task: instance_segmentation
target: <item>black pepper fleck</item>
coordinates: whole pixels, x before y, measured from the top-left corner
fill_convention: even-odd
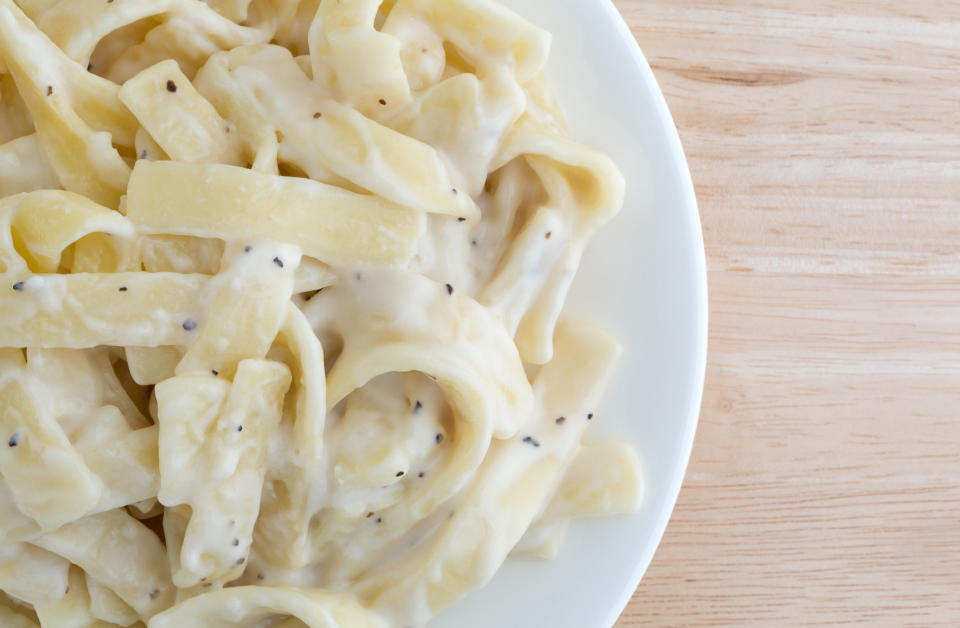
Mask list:
[[[274,257],[273,260],[274,264],[276,264],[279,268],[283,268],[284,267],[284,263],[283,262],[279,257]]]
[[[47,88],[47,96],[51,96],[52,95],[54,90],[52,85],[48,85]]]
[[[236,430],[237,432],[241,432],[243,431],[243,427],[242,425],[238,425]]]
[[[262,580],[264,579],[264,575],[261,571],[261,573],[258,573],[257,578],[258,580]]]
[[[452,295],[454,293],[454,289],[452,285],[448,283],[447,282],[446,287],[447,291],[449,295]]]
[[[464,217],[458,217],[458,222],[465,222],[466,220],[466,218]]]
[[[373,512],[368,512],[366,516],[366,518],[370,518],[373,517],[375,513]]]
[[[315,119],[319,119],[322,118],[322,114],[321,112],[317,112],[313,114],[313,118]]]
[[[18,291],[23,291],[24,287],[24,282],[20,281],[13,284],[13,290]]]
[[[211,373],[213,376],[217,376],[219,375],[219,371],[215,369],[211,369]]]
[[[545,239],[550,239],[552,236],[552,232],[548,231],[545,235]]]
[[[399,471],[395,474],[395,477],[402,477],[405,473],[403,470]]]
[[[118,288],[119,293],[120,292],[126,292],[128,291],[128,287],[124,286],[122,286]]]
[[[177,87],[174,81],[172,80],[168,80],[166,84],[166,87],[167,91],[173,93],[177,91]]]
[[[159,590],[158,589],[154,589],[149,592],[149,596],[151,599],[155,599],[159,594]]]
[[[376,522],[378,524],[382,524],[382,520],[383,521],[381,517],[377,517]]]
[[[19,443],[19,433],[15,432],[10,438],[8,442],[8,446],[11,447],[16,447]]]
[[[381,98],[378,102],[382,105],[386,106],[387,102],[385,99]]]
[[[413,412],[416,413],[420,411],[424,405],[420,402],[422,401],[417,400],[414,407]]]
[[[591,413],[588,413],[587,418],[588,420],[592,420],[592,419],[594,415],[591,411]]]
[[[148,154],[147,150],[143,150],[140,155],[139,158],[142,160],[147,159],[148,155]]]
[[[523,442],[531,445],[535,447],[540,447],[540,442],[530,436],[527,436],[523,438]]]
[[[232,544],[235,547],[239,545],[239,539],[235,539],[237,538],[233,539]]]
[[[561,425],[566,422],[566,418],[563,416],[556,418],[555,422],[557,425]]]
[[[435,442],[438,444],[443,443],[441,442],[445,439],[442,433],[437,433],[435,437]]]
[[[472,239],[471,244],[473,247],[477,247],[478,246],[478,242],[477,240],[473,240]]]
[[[251,252],[253,249],[253,247],[249,245],[248,245],[244,247],[244,252],[247,253]]]
[[[238,559],[237,558],[236,565],[241,565],[245,562],[245,558],[244,557],[242,557]]]
[[[451,190],[452,194],[456,195],[458,194],[458,190],[456,188],[452,188]]]
[[[189,331],[194,330],[197,326],[197,322],[192,319],[186,319],[182,325],[183,329]]]
[[[422,472],[422,471],[418,473],[418,477],[421,478],[423,478],[425,476],[425,472]]]

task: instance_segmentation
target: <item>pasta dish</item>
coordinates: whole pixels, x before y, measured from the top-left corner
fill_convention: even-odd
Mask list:
[[[488,581],[507,558],[555,556],[571,518],[632,513],[639,507],[643,487],[637,455],[628,444],[588,433],[621,348],[607,333],[560,316],[586,243],[622,206],[624,181],[609,157],[573,142],[543,72],[551,36],[491,0],[0,0],[0,537],[0,623],[4,626],[420,627],[440,610]]]

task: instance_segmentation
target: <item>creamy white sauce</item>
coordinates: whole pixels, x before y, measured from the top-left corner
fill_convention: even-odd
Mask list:
[[[355,191],[376,190],[397,211],[463,212],[465,218],[430,212],[414,258],[398,268],[334,267],[303,257],[296,246],[257,240],[225,244],[141,239],[146,270],[213,274],[184,313],[160,306],[124,321],[126,333],[150,347],[155,330],[183,326],[173,345],[196,347],[205,333],[228,323],[214,320],[218,294],[244,295],[258,289],[286,307],[290,295],[320,339],[325,356],[328,410],[313,423],[323,442],[303,442],[296,395],[307,387],[323,392],[324,381],[298,381],[296,347],[277,343],[265,358],[289,364],[295,378],[279,426],[265,435],[266,469],[246,469],[241,436],[218,414],[231,382],[189,351],[176,374],[219,378],[188,411],[197,414],[171,431],[182,447],[163,460],[197,485],[160,490],[165,505],[191,503],[176,492],[223,485],[215,503],[193,503],[176,579],[184,598],[204,591],[197,575],[244,563],[244,576],[228,584],[316,587],[355,593],[396,626],[422,625],[437,610],[429,588],[442,582],[458,595],[487,581],[512,550],[550,554],[562,538],[563,524],[529,528],[549,504],[587,424],[583,399],[564,409],[531,392],[520,355],[547,362],[555,319],[592,227],[571,191],[557,193],[566,174],[547,163],[564,155],[543,155],[528,146],[512,161],[502,155],[506,139],[525,112],[552,129],[558,118],[526,75],[522,88],[514,74],[547,38],[504,11],[469,2],[461,9],[500,29],[471,41],[464,15],[415,15],[418,1],[377,22],[384,36],[398,38],[405,98],[366,113],[384,129],[333,99],[339,88],[303,71],[306,61],[275,47],[237,50],[214,61],[225,65],[196,81],[201,94],[240,104],[226,124],[243,140],[255,169],[309,177]],[[115,79],[174,51],[190,77],[204,57],[220,48],[269,39],[272,15],[252,15],[258,29],[241,28],[206,9],[180,9],[142,44],[120,55],[107,72]],[[75,356],[45,357],[58,366],[44,383],[60,392],[45,404],[74,446],[90,449],[149,421],[118,401],[108,385],[66,371],[83,366]],[[0,247],[11,251],[0,279],[15,286],[16,308],[0,301],[0,314],[21,325],[43,314],[74,321],[77,326],[108,337],[121,323],[93,312],[62,275],[32,275],[17,256],[6,217]],[[293,569],[269,563],[271,548],[251,542],[254,515],[241,523],[223,514],[273,500],[300,481],[307,487],[290,512],[305,506],[307,530],[305,556],[288,557]],[[83,158],[105,185],[123,190],[127,175],[108,133],[93,128],[83,137]],[[35,137],[0,149],[0,160],[37,182],[51,177]],[[30,80],[60,90],[67,83],[59,58],[50,59],[43,40],[27,38]],[[249,608],[238,596],[218,608],[223,622],[251,622],[259,628],[277,626],[285,617]],[[396,159],[399,146],[437,165],[428,183]],[[474,77],[448,61],[441,32],[461,43],[460,53],[477,67]],[[528,352],[519,339],[533,311],[540,317],[540,348]],[[10,516],[0,530],[12,539],[36,534],[32,521]],[[67,466],[70,449],[40,446],[37,456],[50,465]],[[202,448],[208,427],[222,437],[222,452],[191,458]],[[210,340],[207,353],[230,355],[235,338],[223,336]],[[317,137],[336,139],[340,153],[324,154]],[[316,134],[324,114],[347,121]],[[15,25],[14,13],[0,7],[0,26]],[[0,505],[14,502],[8,486],[0,481]],[[75,36],[74,46],[93,48],[97,38]],[[42,368],[45,356],[36,351],[27,368]],[[135,144],[157,152],[156,143],[141,135]],[[377,584],[382,573],[397,576],[385,589]],[[571,388],[590,378],[564,374]],[[530,494],[525,502],[512,492],[519,484]],[[398,136],[394,130],[432,146],[431,150]],[[237,190],[241,197],[263,192],[251,186]],[[152,395],[150,414],[157,420],[157,395]],[[499,38],[517,38],[507,51]],[[199,416],[207,393],[209,415]],[[526,364],[530,376],[544,371]]]

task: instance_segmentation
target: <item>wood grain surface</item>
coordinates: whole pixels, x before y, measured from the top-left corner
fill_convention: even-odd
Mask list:
[[[803,0],[616,0],[661,83],[680,130],[697,189],[707,248],[711,309],[709,364],[701,422],[684,488],[660,549],[618,626],[960,626],[960,3],[956,0]]]

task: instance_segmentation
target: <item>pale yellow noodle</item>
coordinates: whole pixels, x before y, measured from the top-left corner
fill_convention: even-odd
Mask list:
[[[640,461],[626,442],[590,440],[588,431],[620,351],[615,339],[592,327],[559,319],[587,241],[621,209],[624,181],[609,157],[572,141],[543,73],[551,36],[492,0],[0,0],[0,550],[0,624],[17,628],[36,626],[296,626],[356,628],[417,625],[489,580],[509,555],[555,556],[571,518],[633,513],[644,495]]]

